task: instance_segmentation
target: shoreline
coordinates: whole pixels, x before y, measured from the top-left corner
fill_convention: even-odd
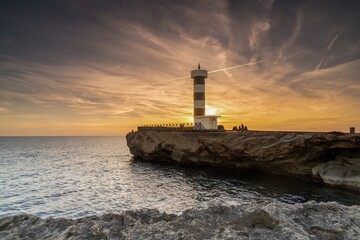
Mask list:
[[[275,200],[271,201],[247,201],[234,205],[225,205],[221,202],[214,201],[206,208],[197,209],[195,208],[186,210],[180,215],[162,213],[154,209],[143,209],[131,211],[125,211],[119,214],[110,213],[97,216],[92,216],[73,220],[62,218],[40,218],[33,215],[24,214],[0,218],[0,239],[68,239],[109,239],[205,239],[246,239],[253,237],[260,239],[278,239],[282,238],[291,239],[336,239],[356,239],[360,231],[360,206],[346,206],[333,202],[319,202],[311,201],[303,203],[291,204],[283,203]]]

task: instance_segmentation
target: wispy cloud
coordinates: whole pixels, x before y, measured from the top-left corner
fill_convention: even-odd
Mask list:
[[[359,36],[356,32],[357,24],[345,21],[348,16],[339,14],[331,21],[327,21],[329,15],[337,8],[336,4],[319,9],[318,3],[288,3],[284,1],[203,1],[155,1],[151,3],[146,1],[98,2],[66,1],[36,6],[29,4],[20,9],[9,3],[1,7],[1,21],[8,24],[0,34],[0,134],[19,134],[23,131],[30,134],[82,134],[90,134],[92,128],[97,134],[116,134],[130,130],[140,124],[163,122],[191,121],[192,109],[192,84],[189,74],[199,63],[211,73],[207,82],[207,105],[218,109],[226,126],[230,127],[240,121],[254,128],[333,129],[342,129],[360,117],[360,112],[354,109],[359,103],[357,92],[359,88]],[[352,18],[358,19],[357,14],[349,12]]]
[[[300,9],[297,9],[295,13],[296,17],[295,18],[295,22],[293,30],[291,33],[290,37],[285,40],[281,46],[276,60],[275,60],[274,64],[277,64],[283,58],[285,51],[286,51],[292,46],[299,36],[301,32],[302,24],[302,14]]]

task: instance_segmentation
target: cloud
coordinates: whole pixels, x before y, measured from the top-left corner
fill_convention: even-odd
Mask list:
[[[302,18],[301,11],[299,10],[296,11],[295,26],[289,38],[284,41],[279,50],[277,58],[274,63],[275,64],[276,64],[283,58],[284,54],[284,52],[290,48],[294,43],[298,37],[301,31],[302,25]]]
[[[4,113],[8,111],[6,108],[2,107],[0,107],[0,113]]]
[[[278,128],[282,124],[308,130],[311,120],[317,128],[331,129],[332,125],[324,120],[328,115],[339,126],[346,124],[336,116],[351,122],[360,117],[359,111],[352,111],[351,115],[344,115],[358,103],[358,71],[359,45],[356,22],[357,14],[347,11],[353,22],[347,21],[347,15],[340,12],[331,22],[327,20],[339,6],[334,3],[322,8],[315,2],[261,1],[160,1],[139,1],[99,2],[65,1],[37,6],[25,3],[24,8],[17,8],[16,4],[5,4],[0,8],[3,25],[0,35],[0,106],[1,124],[16,133],[15,123],[19,125],[25,119],[40,127],[33,134],[45,133],[49,127],[45,123],[63,122],[62,127],[81,132],[81,125],[97,128],[102,124],[117,131],[125,132],[139,124],[188,121],[192,114],[192,80],[185,76],[201,62],[202,67],[212,72],[206,82],[208,105],[218,109],[227,125],[237,124],[240,119],[258,128]],[[320,111],[319,122],[310,117]],[[336,103],[329,95],[337,96]]]
[[[268,20],[261,20],[256,22],[255,22],[252,27],[250,37],[249,35],[249,40],[250,48],[253,49],[257,47],[259,35],[260,35],[266,32],[270,29],[270,24]]]

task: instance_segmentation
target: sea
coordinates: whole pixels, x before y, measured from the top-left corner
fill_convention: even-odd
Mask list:
[[[360,194],[350,191],[327,187],[311,181],[253,171],[244,171],[205,167],[187,166],[165,163],[157,163],[140,160],[135,160],[128,150],[124,136],[118,137],[0,137],[0,217],[24,213],[36,215],[42,217],[62,217],[74,219],[106,213],[118,213],[128,210],[150,208],[169,213],[179,214],[189,208],[202,208],[214,201],[221,202],[225,204],[235,204],[245,201],[261,201],[274,199],[291,204],[304,202],[312,200],[325,202],[334,201],[344,205],[360,205]]]

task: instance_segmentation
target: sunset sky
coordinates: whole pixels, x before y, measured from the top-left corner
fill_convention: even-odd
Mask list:
[[[251,129],[266,130],[342,131],[347,132],[351,126],[360,131],[360,1],[340,0],[316,1],[267,0],[229,1],[222,0],[142,1],[133,0],[123,1],[29,1],[8,0],[0,2],[0,135],[122,135],[142,124],[192,122],[193,88],[190,72],[199,62],[203,68],[213,72],[206,81],[206,97],[208,112],[221,115],[220,123],[227,128],[244,123]],[[227,70],[213,71],[233,67]]]

